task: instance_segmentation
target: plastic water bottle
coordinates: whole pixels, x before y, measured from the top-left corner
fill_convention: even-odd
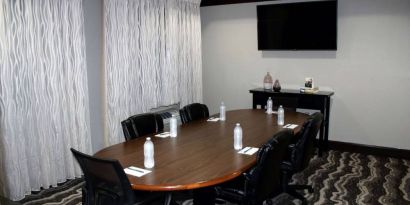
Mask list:
[[[172,137],[176,137],[177,135],[177,120],[175,115],[172,115],[171,119],[170,120],[170,136]]]
[[[284,110],[281,104],[278,109],[278,113],[277,122],[278,125],[282,125],[283,127],[284,123]]]
[[[268,114],[272,114],[274,112],[272,111],[273,103],[271,98],[270,96],[267,102],[267,112]]]
[[[224,104],[224,102],[222,102],[220,106],[220,121],[225,121],[226,119],[226,108]]]
[[[144,164],[145,168],[153,168],[155,164],[154,157],[154,147],[153,142],[152,142],[150,137],[148,137],[147,136],[146,141],[144,144]]]
[[[242,149],[242,129],[239,123],[236,123],[236,125],[234,129],[234,148],[235,150],[239,150]]]

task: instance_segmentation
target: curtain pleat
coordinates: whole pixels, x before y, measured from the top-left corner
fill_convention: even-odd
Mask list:
[[[199,5],[201,0],[105,0],[104,5],[105,67],[106,109],[106,119],[107,138],[106,143],[109,145],[124,141],[122,130],[120,122],[131,115],[147,112],[151,108],[180,102],[181,106],[194,102],[202,102],[202,76],[200,10]]]
[[[0,0],[0,147],[0,180],[1,194],[13,200],[22,199],[25,195],[42,188],[48,188],[66,180],[81,176],[81,172],[68,148],[73,147],[87,153],[91,152],[89,124],[89,112],[87,78],[85,55],[85,44],[82,0],[26,0],[22,1],[8,0]]]

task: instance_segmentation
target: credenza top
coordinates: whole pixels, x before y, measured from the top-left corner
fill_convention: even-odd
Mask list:
[[[315,95],[330,96],[334,95],[334,92],[332,91],[323,91],[319,90],[318,92],[314,93],[303,93],[298,89],[282,89],[278,92],[276,92],[272,90],[267,90],[263,88],[257,88],[249,90],[250,93],[256,93],[279,94],[285,94],[283,95],[290,94],[307,95]]]

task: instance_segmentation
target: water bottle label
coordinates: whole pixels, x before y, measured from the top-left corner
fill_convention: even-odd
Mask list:
[[[279,108],[278,111],[278,119],[277,117],[278,121],[277,124],[280,125],[284,125],[284,112],[283,108]]]
[[[225,121],[225,111],[226,110],[222,109],[220,111],[220,119],[221,121]]]
[[[147,168],[153,168],[155,165],[154,159],[149,157],[147,158],[145,158],[144,161],[144,167]]]

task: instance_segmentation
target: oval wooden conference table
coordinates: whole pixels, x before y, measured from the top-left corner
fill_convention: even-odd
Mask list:
[[[173,191],[203,188],[222,183],[238,176],[256,164],[256,154],[251,156],[236,153],[239,151],[233,149],[233,131],[236,123],[240,123],[243,130],[243,147],[259,147],[268,141],[272,136],[283,128],[277,125],[277,114],[267,115],[264,110],[252,109],[245,109],[241,110],[226,111],[226,121],[208,122],[207,119],[192,122],[178,126],[178,136],[175,138],[160,138],[149,135],[153,141],[155,153],[155,167],[151,169],[152,172],[142,177],[128,176],[134,190],[158,191]],[[131,166],[144,168],[143,145],[145,141],[145,136],[105,148],[95,154],[96,157],[117,159],[124,168]],[[309,117],[306,114],[294,112],[285,112],[285,124],[295,124],[300,125],[293,130],[298,133],[302,124]]]

